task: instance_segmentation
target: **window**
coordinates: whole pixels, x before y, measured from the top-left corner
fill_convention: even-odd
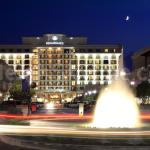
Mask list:
[[[29,57],[29,55],[25,55],[25,59],[28,59]]]
[[[24,70],[29,70],[30,66],[29,68],[29,65],[25,65],[24,68]]]
[[[80,59],[85,59],[85,57],[86,56],[82,55],[81,54]]]
[[[71,64],[76,64],[76,60],[71,60]]]
[[[5,59],[6,58],[4,54],[3,56],[2,54],[1,59]]]
[[[72,71],[72,75],[76,75],[76,71]]]
[[[76,77],[75,76],[71,76],[71,80],[76,80]]]
[[[22,70],[22,66],[21,65],[17,65],[16,68],[16,70]]]
[[[111,75],[116,75],[116,71],[111,71]]]
[[[16,57],[17,59],[21,59],[22,58],[21,55],[17,55]]]
[[[75,85],[75,81],[72,81],[72,85],[74,86]]]
[[[93,75],[93,71],[88,71],[88,75]]]
[[[89,80],[93,80],[93,76],[89,76],[88,79]]]
[[[86,67],[84,65],[80,65],[80,70],[85,70]]]
[[[30,64],[30,61],[29,60],[25,60],[24,63],[26,64]]]
[[[116,55],[112,55],[111,59],[112,57],[112,59],[116,59]]]
[[[106,49],[103,51],[107,53],[108,51],[108,49]]]
[[[33,65],[37,65],[38,64],[38,60],[33,59],[35,60],[33,60]]]
[[[96,71],[96,75],[101,75],[101,72],[100,71]]]
[[[22,64],[22,60],[16,60],[16,64]]]
[[[108,60],[104,60],[103,63],[104,64],[109,64],[109,61]]]
[[[25,49],[25,52],[30,52],[30,50],[29,49]]]
[[[38,68],[38,66],[37,65],[33,65],[33,70],[37,70]]]
[[[11,55],[10,54],[9,59],[13,59],[13,55]]]
[[[85,78],[86,77],[82,76],[81,75],[80,80],[85,80]]]
[[[34,76],[32,77],[33,81],[38,80],[38,76]]]
[[[47,78],[44,76],[40,76],[40,80],[45,80]]]
[[[97,53],[101,52],[101,49],[96,49],[96,53]]]
[[[104,60],[108,60],[108,56],[104,56]]]
[[[65,64],[69,64],[69,60],[65,60],[64,62]]]
[[[88,49],[88,52],[91,53],[94,51],[92,49]]]
[[[69,53],[69,49],[64,49],[64,53]]]
[[[6,50],[5,49],[1,49],[0,51],[2,52],[6,52]]]
[[[72,65],[72,69],[76,69],[76,65]]]
[[[96,55],[96,59],[100,59],[100,55]]]
[[[85,64],[85,60],[80,60],[80,64]]]
[[[8,62],[9,64],[13,64],[15,62],[13,60],[9,60]]]
[[[88,60],[88,64],[93,64],[93,60]]]
[[[112,70],[116,70],[117,69],[117,65],[112,65],[111,68]]]
[[[108,65],[104,65],[103,68],[105,70],[109,70],[109,66]]]
[[[88,65],[88,69],[91,70],[93,69],[93,66],[92,65]]]
[[[96,80],[100,80],[100,76],[96,76]]]
[[[65,55],[64,58],[69,58],[69,55]]]
[[[80,71],[80,75],[85,75],[85,71]]]
[[[33,71],[33,75],[38,75],[38,71]]]
[[[102,62],[99,60],[95,60],[95,64],[100,64]]]
[[[109,75],[108,71],[104,71],[103,74],[105,75]]]
[[[69,69],[69,66],[68,65],[64,65],[64,69]]]
[[[95,68],[96,70],[100,70],[101,68],[101,66],[100,65],[96,65]]]
[[[90,56],[89,54],[88,59],[92,59],[93,58],[91,54]]]
[[[17,49],[17,52],[21,52],[21,49]]]
[[[115,60],[111,60],[111,64],[116,64],[118,62]]]

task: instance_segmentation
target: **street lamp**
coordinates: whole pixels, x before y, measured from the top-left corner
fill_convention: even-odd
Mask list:
[[[98,92],[95,90],[94,89],[93,94],[96,94]]]
[[[87,94],[89,93],[85,93],[85,96],[89,95]]]
[[[131,81],[130,84],[132,86],[136,85],[135,84],[135,81]]]

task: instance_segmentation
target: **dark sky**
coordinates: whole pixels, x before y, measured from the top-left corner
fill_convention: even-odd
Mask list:
[[[136,51],[140,48],[150,45],[150,0],[0,0],[0,44],[19,43],[22,36],[26,36],[39,35],[46,33],[60,33],[67,34],[71,36],[87,36],[90,43],[122,43],[124,46],[125,56],[131,55],[135,51]],[[129,58],[127,56],[127,66],[130,67]],[[127,21],[125,20],[126,16],[131,18]]]

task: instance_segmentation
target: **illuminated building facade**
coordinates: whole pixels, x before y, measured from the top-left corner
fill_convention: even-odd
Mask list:
[[[6,63],[13,67],[20,77],[25,78],[30,71],[30,76],[31,82],[36,82],[37,86],[37,91],[38,97],[43,97],[49,100],[71,99],[76,96],[77,93],[82,93],[85,86],[90,85],[110,84],[112,80],[119,76],[119,69],[124,60],[122,58],[123,54],[123,50],[122,46],[118,44],[114,45],[87,45],[87,37],[68,37],[62,34],[46,34],[41,37],[23,37],[23,45],[0,45],[0,59],[6,60]]]

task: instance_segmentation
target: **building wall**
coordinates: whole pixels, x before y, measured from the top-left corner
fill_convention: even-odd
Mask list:
[[[46,34],[42,37],[23,37],[23,45],[0,45],[0,59],[2,59],[16,71],[21,78],[25,78],[25,77],[30,75],[30,80],[37,83],[37,92],[39,95],[39,97],[44,97],[48,99],[60,100],[62,97],[66,97],[66,92],[69,95],[75,96],[75,93],[81,93],[84,91],[84,87],[88,85],[92,85],[111,84],[112,80],[118,78],[120,69],[122,67],[123,61],[123,50],[122,46],[118,44],[114,45],[87,45],[87,37],[68,37],[64,35],[60,34]]]
[[[0,53],[0,59],[4,60],[17,74],[19,76],[22,78],[24,78],[30,75],[31,77],[31,81],[32,81],[32,76],[30,74],[30,73],[32,70],[32,58],[33,54],[29,53]]]
[[[87,54],[81,53],[83,54],[77,53],[77,80],[78,90],[82,91],[83,90],[84,90],[85,85],[89,84],[93,85],[98,84],[98,85],[103,84],[111,84],[112,80],[116,79],[119,75],[119,56],[122,54],[113,54],[97,53]]]

